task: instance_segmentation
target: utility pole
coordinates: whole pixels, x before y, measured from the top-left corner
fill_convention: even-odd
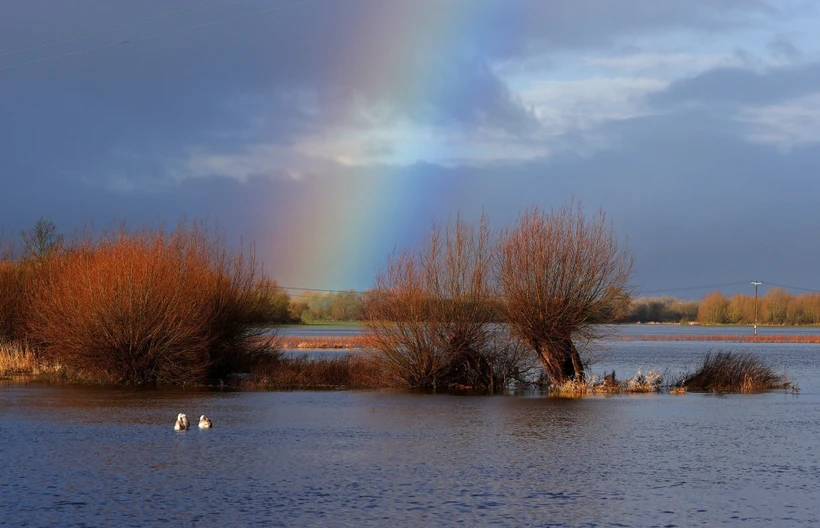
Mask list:
[[[758,287],[763,283],[758,281],[753,281],[751,282],[755,287],[755,294],[754,311],[755,309],[754,318],[754,335],[757,336],[757,327],[758,311],[757,307],[758,293]]]

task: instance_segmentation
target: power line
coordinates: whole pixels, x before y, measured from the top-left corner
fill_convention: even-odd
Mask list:
[[[162,37],[211,26],[227,22],[235,21],[253,16],[264,14],[314,2],[318,0],[303,0],[301,1],[246,13],[230,17],[219,19],[205,23],[189,26],[114,43],[82,49],[74,51],[11,64],[0,67],[0,71],[27,65],[74,56],[96,51],[108,49],[127,44],[134,44]]]
[[[187,15],[201,13],[247,0],[211,0],[211,1],[175,10],[107,25],[72,34],[30,44],[17,48],[7,48],[0,51],[0,57],[40,49],[59,44],[65,43],[111,32],[118,28],[120,28]]]
[[[784,288],[792,290],[798,290],[813,293],[820,293],[820,290],[800,287],[784,285],[766,281],[763,281],[762,284],[778,287]]]

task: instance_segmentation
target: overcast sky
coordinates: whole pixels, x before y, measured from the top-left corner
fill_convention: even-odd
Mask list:
[[[8,237],[49,216],[65,234],[90,222],[101,228],[125,219],[130,226],[176,222],[181,216],[210,219],[233,243],[254,240],[268,272],[284,286],[365,289],[391,249],[416,244],[433,222],[459,211],[473,219],[484,209],[497,227],[512,222],[521,208],[534,204],[550,208],[575,195],[590,212],[603,207],[636,254],[635,283],[643,293],[698,297],[720,285],[724,292],[754,293],[749,280],[820,290],[820,1],[746,0],[215,0],[0,0],[0,228]]]

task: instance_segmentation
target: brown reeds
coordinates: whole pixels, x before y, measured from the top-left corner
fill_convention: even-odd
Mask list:
[[[582,380],[568,380],[562,383],[550,385],[549,390],[550,394],[562,397],[580,397],[591,395],[637,394],[658,393],[662,391],[663,374],[655,370],[648,370],[645,375],[640,370],[631,378],[620,381],[616,379],[615,372],[605,375],[601,378],[597,375],[588,375]]]
[[[63,364],[87,380],[114,383],[199,383],[222,377],[232,371],[241,370],[263,346],[258,338],[261,331],[253,328],[267,317],[270,296],[265,292],[271,285],[260,280],[259,269],[252,255],[241,251],[229,253],[222,242],[203,227],[181,225],[171,235],[161,230],[128,231],[122,228],[92,240],[86,239],[75,243],[43,262],[29,297],[25,316],[29,338],[42,350],[47,360]]]
[[[15,375],[38,375],[48,373],[55,373],[63,370],[59,364],[52,364],[45,361],[30,347],[24,342],[20,341],[8,342],[0,341],[0,376]]]
[[[776,389],[784,389],[792,386],[791,382],[784,376],[778,375],[758,357],[749,353],[718,352],[707,354],[701,364],[694,373],[686,376],[675,385],[679,387],[685,387],[689,390],[709,392],[737,392],[744,393]]]
[[[259,389],[284,390],[349,389],[369,389],[407,386],[402,380],[391,375],[382,363],[368,356],[350,354],[333,358],[318,358],[306,356],[294,357],[287,357],[280,354],[274,354],[259,362],[253,371],[250,379],[243,383],[245,387]]]
[[[279,337],[279,347],[283,349],[357,349],[361,350],[372,346],[372,342],[366,337],[361,335],[345,336],[324,336],[320,337],[310,336],[292,336]]]
[[[820,343],[820,335],[726,335],[715,334],[711,335],[656,335],[634,336],[620,336],[615,339],[622,341],[704,341],[727,342],[750,343],[792,343],[813,344]]]

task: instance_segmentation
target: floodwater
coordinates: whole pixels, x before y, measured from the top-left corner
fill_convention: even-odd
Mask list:
[[[820,522],[820,449],[820,345],[665,342],[613,342],[597,355],[596,372],[615,370],[620,378],[633,375],[637,369],[667,369],[670,374],[690,369],[708,350],[751,350],[796,379],[802,391],[741,395],[645,395],[559,399],[530,394],[486,397],[380,391],[295,392],[224,392],[55,387],[14,383],[0,384],[0,526],[497,526],[789,526]],[[172,425],[179,411],[195,420],[203,413],[213,418],[214,429],[175,432]]]
[[[625,337],[652,336],[683,336],[706,335],[753,335],[753,326],[711,326],[667,324],[625,324],[623,325],[608,325],[614,334]],[[359,326],[304,325],[286,327],[278,330],[279,335],[284,337],[291,336],[319,337],[342,337],[363,335]],[[758,335],[820,335],[820,326],[799,327],[779,326],[758,326]]]

